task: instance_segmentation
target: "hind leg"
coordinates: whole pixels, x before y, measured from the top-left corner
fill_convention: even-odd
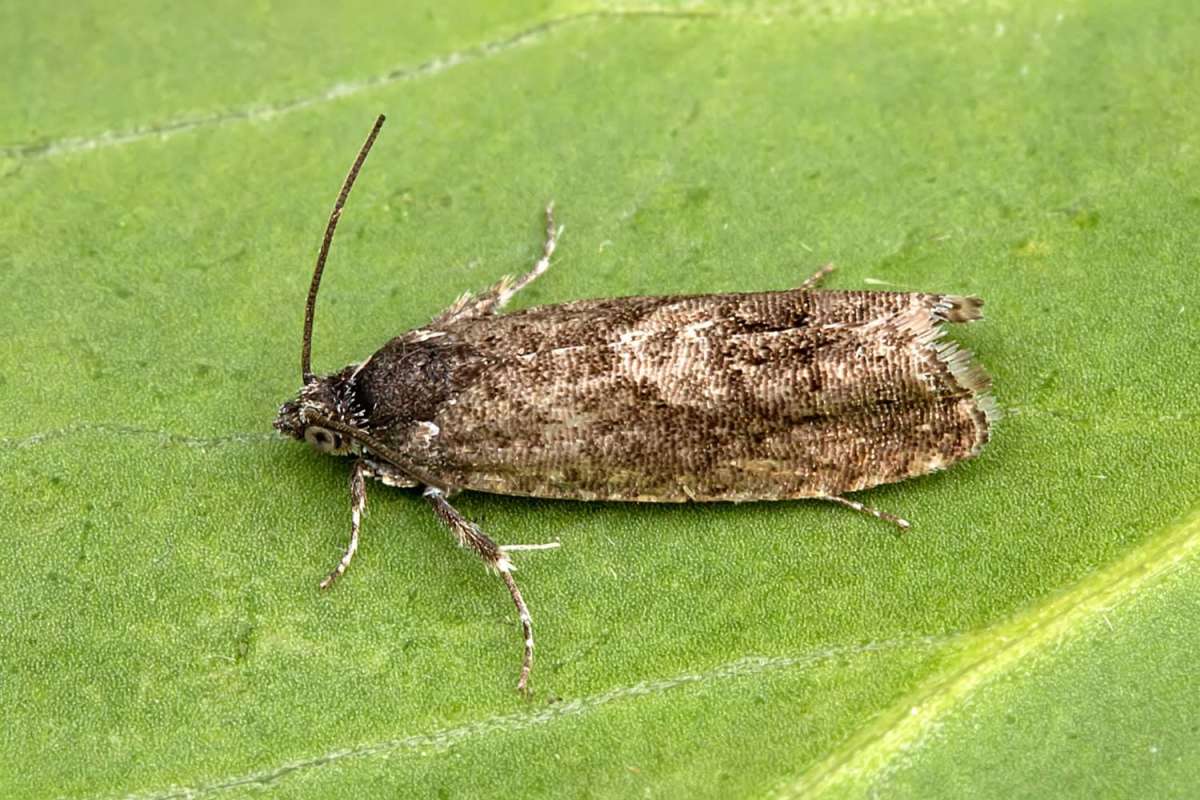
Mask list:
[[[902,531],[907,530],[911,524],[905,519],[846,498],[838,496],[826,495],[822,499],[834,502],[856,511],[870,515],[878,519],[894,524]]]

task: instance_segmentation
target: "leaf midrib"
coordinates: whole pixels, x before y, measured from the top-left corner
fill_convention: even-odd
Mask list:
[[[937,723],[984,685],[992,682],[1026,658],[1084,628],[1083,622],[1135,597],[1200,553],[1200,505],[1194,506],[1179,519],[1118,560],[1012,619],[960,640],[961,652],[915,690],[878,715],[876,722],[863,729],[777,794],[781,797],[811,797],[830,792],[849,781],[862,781],[884,769],[901,752],[909,749],[930,733]]]

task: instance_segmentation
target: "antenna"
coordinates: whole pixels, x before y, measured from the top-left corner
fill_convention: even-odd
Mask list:
[[[313,380],[314,376],[311,370],[311,341],[315,304],[324,267],[341,213],[356,178],[385,120],[385,116],[381,114],[377,119],[344,181],[327,224],[308,294],[305,313],[301,361],[303,381],[307,384]]]

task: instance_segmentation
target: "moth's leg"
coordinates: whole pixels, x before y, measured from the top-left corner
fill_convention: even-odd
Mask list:
[[[469,547],[477,552],[488,567],[496,571],[506,584],[517,610],[525,638],[523,662],[517,687],[519,691],[527,691],[528,678],[531,671],[534,645],[531,616],[522,596],[511,574],[514,568],[504,550],[485,534],[472,522],[450,505],[442,491],[433,487],[426,487],[424,494],[440,521],[454,533],[460,546]]]
[[[830,495],[827,495],[820,498],[834,502],[859,512],[871,515],[878,519],[894,524],[903,531],[909,528],[910,524],[907,520],[891,514],[843,497]]]
[[[516,294],[534,281],[549,268],[551,258],[556,248],[557,240],[560,229],[556,229],[553,214],[553,201],[546,206],[545,213],[545,230],[542,256],[531,270],[515,280],[509,279],[503,280],[486,293],[495,296],[494,306],[488,309],[494,313],[501,311]]]
[[[560,229],[555,227],[553,215],[553,203],[549,203],[545,211],[546,225],[542,256],[530,271],[515,279],[510,276],[506,276],[493,286],[479,295],[464,294],[449,308],[436,317],[431,324],[433,326],[442,325],[463,319],[498,313],[511,300],[513,296],[531,283],[549,268],[551,257],[555,250]]]
[[[344,573],[351,561],[358,547],[361,519],[366,506],[365,479],[366,469],[361,459],[356,459],[353,464],[350,477],[351,513],[351,537],[346,552],[336,567],[318,586],[323,590],[329,588],[335,580]]]
[[[377,479],[385,485],[393,487],[408,488],[420,485],[387,462],[378,462],[368,458],[363,458],[365,477]]]
[[[795,290],[800,291],[810,290],[816,287],[823,279],[827,275],[832,272],[835,268],[834,264],[828,263],[823,266],[815,273],[798,286]]]

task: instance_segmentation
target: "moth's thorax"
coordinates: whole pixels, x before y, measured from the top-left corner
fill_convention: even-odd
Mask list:
[[[472,380],[478,369],[477,356],[473,348],[464,345],[450,332],[418,329],[388,342],[359,368],[353,379],[356,402],[367,409],[371,426],[380,431],[404,429],[411,425],[435,419],[440,412],[457,397]]]
[[[359,365],[350,365],[339,372],[325,376],[315,377],[302,388],[296,398],[281,405],[273,426],[283,434],[307,442],[320,451],[334,455],[347,455],[357,450],[357,444],[341,433],[322,425],[327,419],[358,429],[365,429],[367,421],[366,411],[358,401],[353,381]]]

